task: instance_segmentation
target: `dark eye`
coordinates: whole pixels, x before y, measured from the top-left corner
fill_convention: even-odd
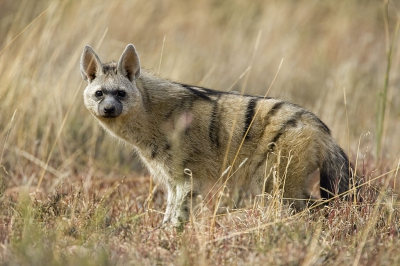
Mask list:
[[[95,94],[96,97],[99,97],[103,96],[103,92],[101,91],[96,91]]]
[[[119,97],[125,97],[126,96],[126,92],[124,91],[118,91],[117,94]]]

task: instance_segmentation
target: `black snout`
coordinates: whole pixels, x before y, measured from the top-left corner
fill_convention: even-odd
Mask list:
[[[115,106],[111,105],[104,107],[104,113],[112,114],[115,113]]]
[[[113,118],[117,117],[122,113],[122,109],[123,107],[121,102],[117,99],[111,96],[107,96],[103,101],[99,103],[99,115],[106,118]]]

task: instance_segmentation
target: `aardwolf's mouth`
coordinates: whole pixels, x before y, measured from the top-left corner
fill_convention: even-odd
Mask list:
[[[105,118],[115,118],[119,116],[119,114],[100,114],[100,117]]]

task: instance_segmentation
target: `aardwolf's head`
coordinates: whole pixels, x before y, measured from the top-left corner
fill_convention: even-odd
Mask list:
[[[80,66],[81,73],[84,80],[88,81],[88,85],[84,92],[84,100],[86,108],[97,118],[105,122],[108,119],[123,116],[132,111],[137,104],[141,99],[140,94],[136,86],[135,81],[140,76],[140,65],[139,58],[133,45],[129,44],[125,49],[117,63],[113,62],[105,64],[102,64],[98,56],[90,46],[85,46],[81,57]]]

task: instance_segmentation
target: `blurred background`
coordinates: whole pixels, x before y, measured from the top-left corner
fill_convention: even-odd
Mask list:
[[[397,41],[394,46],[389,80],[381,156],[376,157],[377,139],[377,119],[379,96],[383,89],[387,63],[387,50],[394,35],[400,9],[399,2],[388,2],[388,21],[385,25],[384,2],[363,0],[343,1],[281,1],[277,0],[231,1],[206,0],[192,1],[179,0],[159,1],[88,1],[1,0],[0,7],[0,175],[6,187],[29,185],[36,186],[43,174],[42,188],[50,190],[62,181],[78,180],[90,175],[100,178],[120,178],[124,176],[147,176],[132,149],[119,144],[104,132],[84,107],[82,96],[85,85],[80,76],[79,61],[84,45],[88,44],[93,47],[103,62],[117,60],[128,43],[133,43],[139,54],[142,66],[172,80],[222,90],[240,90],[245,87],[246,93],[265,95],[283,59],[283,64],[268,95],[296,103],[314,112],[331,128],[333,136],[348,153],[353,163],[358,158],[358,169],[366,175],[375,176],[395,168],[399,162],[400,132],[400,52]],[[248,80],[241,78],[250,65]],[[47,171],[42,174],[47,162]]]

